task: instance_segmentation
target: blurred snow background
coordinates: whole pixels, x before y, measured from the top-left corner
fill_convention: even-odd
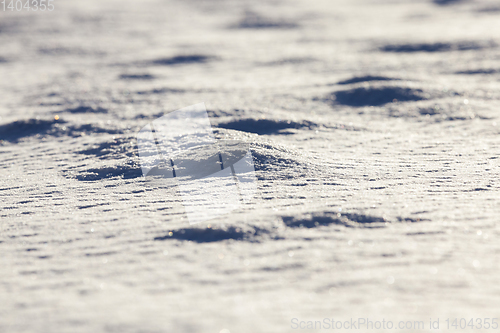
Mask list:
[[[499,149],[500,63],[500,5],[495,1],[223,1],[55,1],[53,12],[0,11],[0,229],[0,332],[291,332],[291,318],[306,320],[369,318],[375,320],[415,320],[495,317],[498,286]],[[189,226],[179,197],[161,187],[148,185],[142,177],[135,138],[141,128],[167,112],[201,102],[205,102],[217,138],[248,142],[253,155],[259,193],[254,203],[203,225]]]

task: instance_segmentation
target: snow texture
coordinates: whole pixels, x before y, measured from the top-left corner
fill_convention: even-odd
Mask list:
[[[500,170],[500,8],[496,1],[325,0],[261,1],[196,0],[96,1],[54,1],[54,12],[0,11],[0,332],[232,332],[320,332],[314,329],[293,330],[291,319],[308,320],[366,318],[373,320],[424,320],[427,332],[429,318],[479,318],[497,318],[499,262]],[[204,101],[216,140],[240,141],[251,149],[258,193],[231,212],[200,224],[190,225],[177,187],[145,179],[141,167],[136,136],[143,127],[170,112]],[[225,199],[231,194],[220,187],[213,194]]]

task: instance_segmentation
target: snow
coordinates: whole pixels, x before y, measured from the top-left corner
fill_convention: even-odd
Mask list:
[[[443,331],[446,318],[495,318],[497,314],[499,246],[498,242],[499,190],[500,25],[498,3],[486,0],[466,1],[237,1],[90,1],[55,1],[54,12],[0,11],[0,252],[0,332],[318,332],[292,329],[292,320],[348,320],[361,317],[373,320],[423,320],[428,331],[430,318],[440,320]],[[190,224],[182,196],[175,187],[143,178],[136,136],[141,129],[169,112],[204,102],[216,141],[238,141],[250,147],[258,194],[229,213],[198,224]],[[213,194],[228,200],[229,194],[219,187]]]

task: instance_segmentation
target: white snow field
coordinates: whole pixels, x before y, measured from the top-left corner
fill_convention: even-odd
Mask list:
[[[393,322],[394,328],[351,327],[346,324],[335,331],[429,332],[438,318],[440,331],[493,332],[499,319],[500,209],[500,4],[496,1],[394,0],[274,1],[184,0],[141,1],[53,0],[54,11],[0,10],[0,332],[138,332],[234,333],[329,332],[328,320]],[[216,140],[237,140],[250,147],[258,191],[253,201],[239,201],[231,212],[197,224],[189,223],[179,188],[143,178],[136,138],[142,128],[171,111],[204,102]],[[215,201],[235,198],[236,193],[222,186],[213,188]]]

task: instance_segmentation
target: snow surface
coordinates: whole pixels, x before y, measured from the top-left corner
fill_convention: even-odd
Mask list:
[[[491,318],[499,316],[499,203],[500,7],[497,1],[413,1],[407,0],[265,1],[194,0],[134,1],[54,1],[54,12],[0,12],[0,252],[0,332],[316,332],[320,330],[293,330],[291,319],[308,320],[366,318],[373,320],[424,320],[427,332],[429,318],[440,318],[442,331],[446,318]],[[144,179],[138,157],[136,132],[168,112],[204,101],[217,139],[238,140],[250,145],[257,178],[258,195],[252,203],[203,225],[189,225],[178,193]]]

